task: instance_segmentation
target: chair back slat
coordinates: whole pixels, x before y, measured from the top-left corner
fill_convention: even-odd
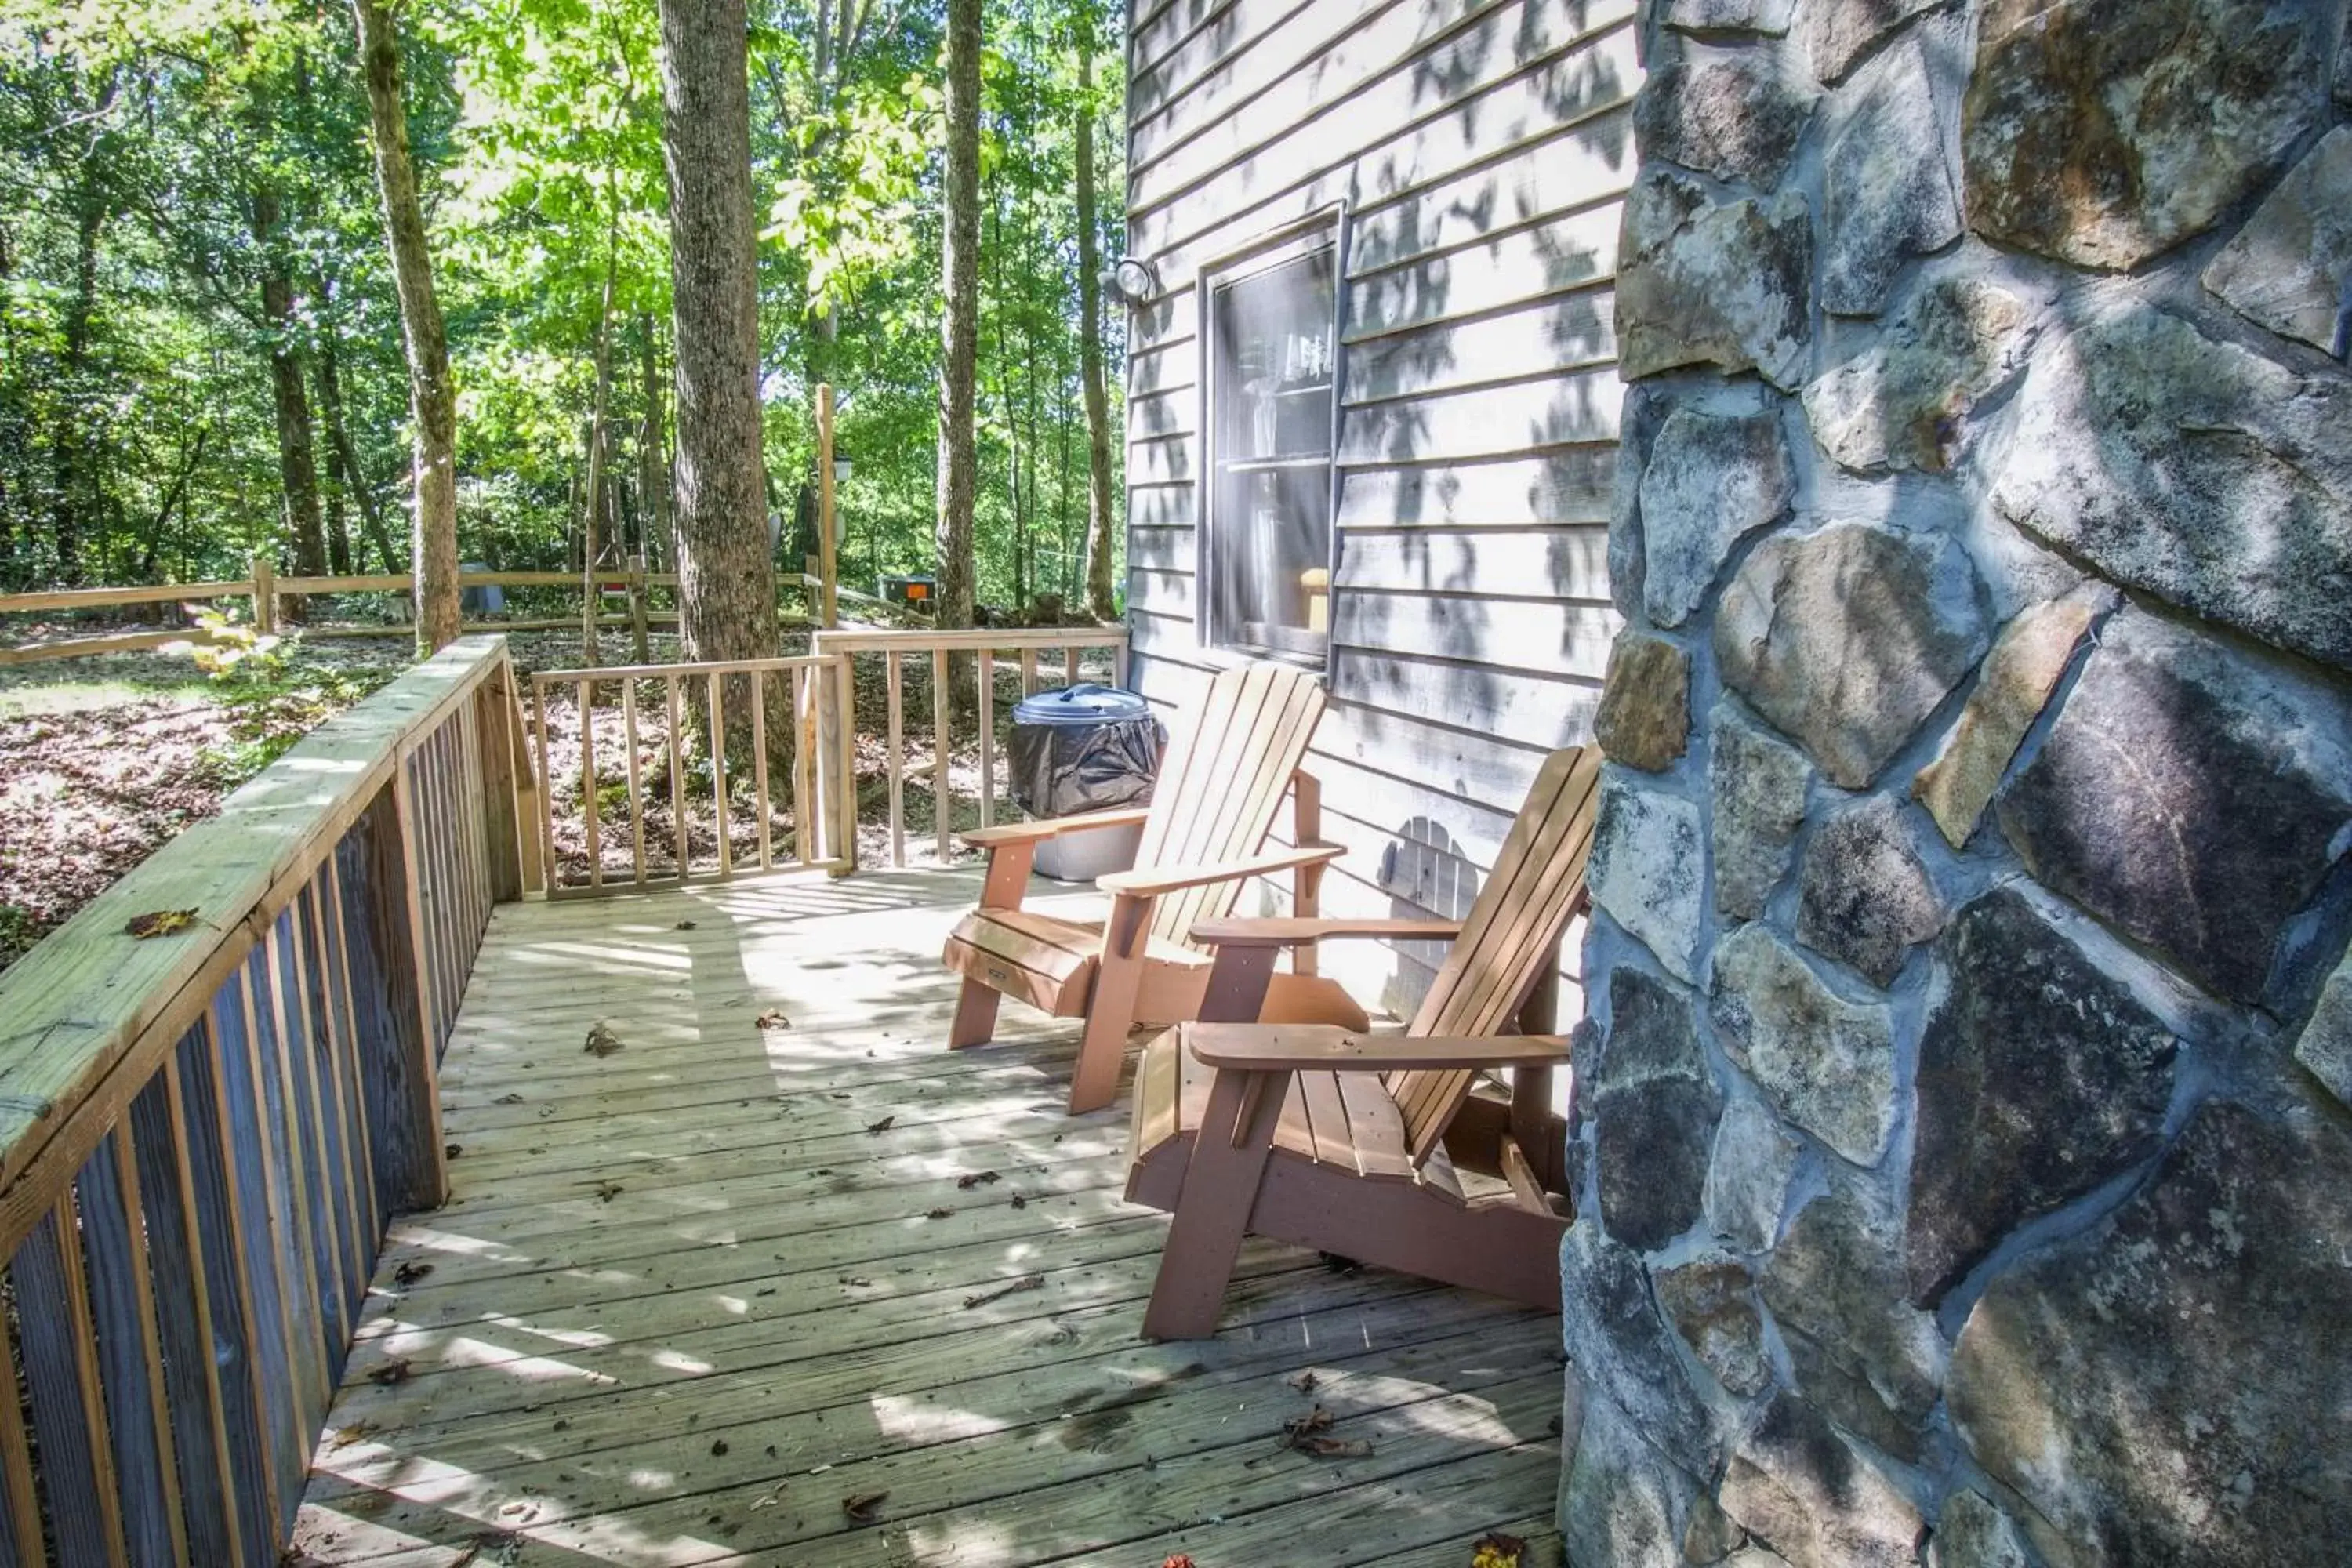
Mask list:
[[[1218,674],[1189,726],[1181,732],[1163,763],[1138,854],[1138,867],[1213,864],[1259,853],[1301,763],[1326,701],[1320,682],[1308,671],[1276,664],[1258,663]],[[1225,881],[1173,894],[1158,900],[1152,923],[1153,934],[1183,944],[1194,924],[1230,913],[1243,890],[1239,881]]]
[[[1598,746],[1558,751],[1546,760],[1448,956],[1408,1028],[1412,1037],[1475,1037],[1497,1034],[1508,1026],[1557,953],[1559,942],[1583,898],[1586,867],[1597,816],[1601,754]],[[1472,1087],[1472,1071],[1423,1069],[1386,1074],[1385,1082],[1403,1115],[1412,1158],[1425,1161]]]

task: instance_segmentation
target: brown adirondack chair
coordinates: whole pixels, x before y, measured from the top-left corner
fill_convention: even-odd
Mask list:
[[[958,1048],[991,1039],[1002,994],[1012,994],[1055,1016],[1087,1018],[1072,1084],[1071,1112],[1097,1110],[1113,1099],[1130,1028],[1196,1017],[1207,985],[1212,956],[1186,938],[1194,924],[1229,913],[1248,877],[1290,870],[1297,909],[1314,911],[1322,868],[1343,849],[1319,842],[1319,795],[1314,780],[1298,770],[1325,700],[1319,682],[1305,670],[1261,663],[1221,673],[1163,763],[1150,806],[985,828],[961,837],[990,856],[980,906],[960,922],[946,942],[942,960],[963,979],[950,1042]],[[1103,924],[1074,922],[1021,908],[1035,847],[1064,833],[1139,822],[1144,826],[1135,869],[1101,878],[1097,885],[1114,898]],[[1270,976],[1264,1006],[1272,1018],[1366,1026],[1365,1013],[1340,987],[1314,974],[1313,947],[1302,944],[1290,973]],[[1267,851],[1264,844],[1286,793],[1294,802],[1295,848]]]
[[[1567,1063],[1568,1038],[1550,1033],[1503,1034],[1507,1026],[1551,1027],[1559,942],[1585,899],[1584,872],[1597,812],[1598,747],[1549,757],[1469,914],[1461,922],[1405,920],[1220,920],[1196,924],[1192,934],[1217,950],[1204,1018],[1168,1031],[1148,1047],[1136,1079],[1127,1197],[1174,1215],[1143,1328],[1147,1338],[1191,1338],[1212,1334],[1242,1237],[1254,1233],[1558,1310],[1558,1246],[1568,1224],[1546,1191],[1565,1189],[1565,1121],[1549,1110],[1551,1070]],[[1375,1036],[1339,1026],[1246,1023],[1279,949],[1292,943],[1341,937],[1453,938],[1451,953],[1404,1035]],[[1502,1177],[1510,1193],[1475,1201],[1465,1196],[1455,1164]],[[1472,1093],[1480,1070],[1513,1068],[1510,1102]]]

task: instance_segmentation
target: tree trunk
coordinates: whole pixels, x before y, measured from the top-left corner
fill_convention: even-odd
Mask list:
[[[252,193],[252,227],[264,261],[261,286],[262,322],[268,342],[281,487],[296,574],[322,576],[327,569],[327,552],[321,518],[312,418],[302,365],[295,341],[297,328],[294,289],[278,246],[282,206],[276,192],[264,184]],[[300,619],[302,599],[290,600],[289,619]]]
[[[86,467],[81,416],[81,379],[87,363],[95,310],[99,246],[109,212],[95,168],[86,169],[76,211],[75,295],[65,314],[59,384],[60,397],[50,441],[54,519],[55,577],[59,585],[73,586],[79,582],[81,546],[87,524],[94,520],[91,477]]]
[[[386,0],[352,0],[363,76],[370,103],[376,171],[402,321],[409,377],[414,459],[414,521],[412,551],[418,650],[430,653],[457,637],[460,626],[455,482],[455,395],[441,312],[434,289],[428,247],[410,150],[394,19]]]
[[[775,570],[767,533],[751,171],[747,19],[744,0],[659,0],[664,150],[670,199],[677,411],[676,505],[681,640],[688,661],[769,658],[778,653]],[[772,763],[789,755],[794,735],[788,700],[773,700],[790,683],[772,680],[767,730]],[[748,722],[747,695],[727,704],[733,720]]]
[[[640,497],[646,550],[659,569],[675,569],[676,543],[671,531],[670,488],[666,447],[664,408],[656,326],[652,316],[643,318],[642,354],[644,420],[638,452]]]
[[[1113,552],[1115,522],[1111,482],[1108,402],[1102,348],[1104,332],[1093,143],[1095,119],[1091,98],[1091,38],[1082,40],[1079,54],[1079,81],[1083,120],[1076,143],[1076,199],[1079,249],[1080,325],[1079,330],[1083,389],[1087,416],[1089,473],[1087,529],[1085,581],[1087,612],[1098,621],[1109,621],[1113,613]]]
[[[320,342],[317,366],[320,386],[320,406],[328,429],[330,475],[359,511],[364,535],[375,551],[381,569],[387,574],[401,570],[401,555],[386,525],[374,490],[359,464],[346,421],[339,373],[339,352],[334,331],[331,328]],[[337,572],[347,569],[339,563]]]
[[[981,93],[982,0],[947,0],[945,218],[943,254],[944,300],[936,493],[936,539],[940,577],[940,626],[952,627],[972,625],[975,591],[973,522],[977,463],[974,424],[978,337],[979,202],[979,116]]]
[[[586,664],[599,663],[596,622],[600,603],[596,557],[600,531],[604,527],[610,447],[608,422],[611,384],[611,329],[617,266],[617,200],[608,227],[608,256],[593,342],[593,394],[588,449],[584,521],[584,568],[583,647]]]

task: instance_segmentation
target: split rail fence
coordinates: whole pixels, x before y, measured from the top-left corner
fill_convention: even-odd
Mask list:
[[[0,1239],[10,1309],[0,1331],[22,1381],[0,1389],[0,1564],[195,1563],[268,1568],[279,1559],[390,1215],[439,1205],[447,1191],[436,1070],[492,907],[541,881],[536,805],[517,685],[502,639],[457,642],[314,732],[0,975]]]

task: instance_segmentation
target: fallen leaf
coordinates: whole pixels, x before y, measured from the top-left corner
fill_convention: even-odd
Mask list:
[[[869,1135],[877,1135],[890,1129],[895,1121],[895,1116],[886,1116],[877,1121],[866,1125],[865,1131]]]
[[[1519,1568],[1526,1543],[1524,1540],[1500,1531],[1490,1531],[1475,1542],[1471,1568]]]
[[[1013,1294],[1042,1289],[1045,1279],[1043,1274],[1032,1274],[1021,1278],[995,1289],[966,1297],[962,1306],[968,1310],[990,1303]]]
[[[1170,1556],[1164,1560],[1161,1568],[1196,1568],[1193,1560],[1189,1554],[1179,1554]]]
[[[501,1106],[520,1105],[525,1102],[523,1095],[519,1092],[510,1092],[497,1099],[493,1103]]]
[[[791,1028],[791,1019],[781,1009],[772,1009],[759,1016],[757,1025],[761,1030]]]
[[[197,910],[194,908],[180,910],[145,912],[132,917],[123,928],[127,934],[138,939],[146,939],[176,934],[188,929],[195,923]]]
[[[600,1021],[592,1026],[586,1035],[584,1052],[601,1058],[609,1057],[624,1049],[624,1045],[615,1033],[604,1022]]]
[[[1025,1195],[1016,1193],[1010,1197],[1010,1205],[1016,1210],[1024,1209],[1028,1201]]]
[[[681,931],[690,931],[696,929],[698,923],[691,920],[681,920],[676,923],[675,929]]]
[[[380,1429],[371,1421],[364,1420],[335,1430],[331,1440],[331,1447],[338,1449],[362,1442],[373,1436]]]
[[[446,1143],[444,1149],[445,1158],[453,1160],[461,1156],[463,1152],[463,1145],[453,1142]]]
[[[954,1211],[946,1207],[939,1207],[927,1211],[925,1217],[931,1219],[942,1219],[950,1217]]]
[[[1307,1369],[1286,1380],[1288,1384],[1302,1393],[1310,1393],[1319,1384],[1319,1378],[1314,1371]]]
[[[600,1202],[608,1204],[625,1190],[622,1183],[610,1180],[599,1180],[595,1184],[595,1195]]]
[[[961,1190],[970,1190],[978,1186],[995,1183],[1001,1178],[993,1170],[966,1174],[958,1178],[956,1185]]]
[[[1335,1420],[1330,1412],[1318,1405],[1307,1415],[1285,1420],[1279,1447],[1322,1458],[1368,1458],[1374,1452],[1372,1444],[1366,1440],[1336,1438],[1325,1435]]]
[[[709,1451],[712,1457],[724,1457],[730,1452],[730,1445],[723,1439],[718,1439],[713,1442]]]
[[[404,1358],[391,1360],[371,1370],[368,1374],[371,1381],[378,1385],[391,1386],[404,1383],[411,1374],[411,1365],[408,1360]]]
[[[862,1493],[854,1493],[843,1498],[841,1505],[845,1515],[853,1522],[858,1524],[869,1524],[876,1521],[879,1507],[888,1495],[887,1490]]]
[[[433,1273],[435,1267],[431,1262],[413,1261],[403,1261],[396,1267],[394,1275],[395,1284],[405,1287],[411,1285]]]

